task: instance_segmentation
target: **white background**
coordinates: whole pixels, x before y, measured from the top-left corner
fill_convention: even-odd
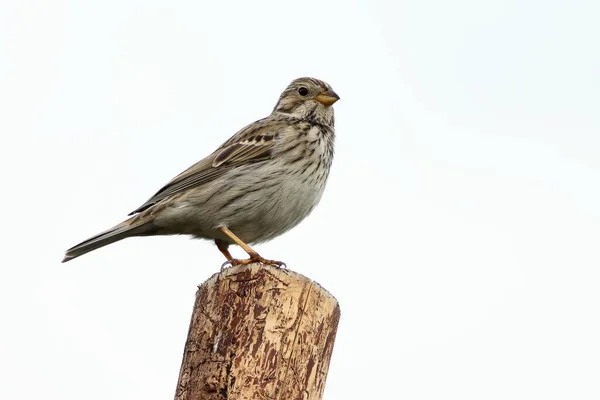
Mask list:
[[[0,399],[167,399],[173,397],[196,286],[217,270],[224,260],[212,243],[173,237],[129,239],[61,265],[63,250],[121,220],[176,174],[206,155],[246,124],[269,114],[284,86],[297,77],[310,75],[328,81],[342,98],[336,105],[337,155],[324,198],[312,215],[293,231],[256,249],[266,257],[285,260],[289,267],[319,282],[340,300],[342,316],[324,398],[330,399],[600,399],[600,138],[600,34],[598,1],[477,1],[462,0],[242,2],[159,1],[5,1],[0,8],[0,164],[2,223],[0,285]]]

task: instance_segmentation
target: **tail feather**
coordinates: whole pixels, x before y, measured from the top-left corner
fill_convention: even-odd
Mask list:
[[[67,250],[62,261],[64,263],[89,252],[129,237],[138,236],[143,236],[149,234],[153,229],[151,221],[145,223],[132,225],[131,222],[134,217],[123,222],[80,243]]]

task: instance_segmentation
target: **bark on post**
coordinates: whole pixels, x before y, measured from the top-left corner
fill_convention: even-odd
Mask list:
[[[175,396],[175,400],[252,400],[256,399],[307,400],[320,400],[323,393],[340,314],[340,310],[336,299],[310,279],[289,270],[255,264],[247,266],[232,267],[214,275],[200,286],[197,293]]]

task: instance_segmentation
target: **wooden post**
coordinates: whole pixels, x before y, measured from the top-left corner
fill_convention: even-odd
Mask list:
[[[320,400],[323,393],[340,314],[337,300],[317,284],[306,277],[286,269],[256,264],[232,267],[214,275],[200,286],[197,292],[175,396],[175,400],[252,400],[256,399],[307,400]]]

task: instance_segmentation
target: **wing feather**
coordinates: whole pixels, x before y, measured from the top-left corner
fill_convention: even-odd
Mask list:
[[[262,161],[270,158],[272,150],[279,133],[290,124],[269,118],[265,118],[247,126],[222,145],[218,150],[181,173],[174,178],[143,204],[128,215],[136,214],[143,211],[166,198],[189,189],[207,184],[240,165]]]

